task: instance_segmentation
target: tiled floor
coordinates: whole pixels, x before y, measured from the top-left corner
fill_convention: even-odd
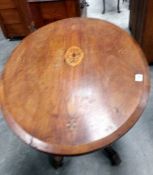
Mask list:
[[[126,30],[128,30],[129,20],[129,4],[128,2],[124,2],[123,4],[122,0],[121,1],[120,5],[121,13],[117,13],[117,0],[106,0],[106,13],[104,14],[102,14],[103,5],[102,1],[104,0],[88,0],[88,1],[90,5],[87,13],[88,17],[96,18],[101,19],[103,19],[113,23],[117,25]]]
[[[146,109],[138,123],[123,137],[119,140],[118,140],[114,146],[120,153],[122,160],[122,164],[117,167],[112,167],[107,159],[102,153],[102,151],[97,151],[93,153],[81,156],[75,157],[69,157],[65,159],[65,166],[58,170],[54,170],[50,165],[48,161],[48,157],[46,154],[39,152],[25,144],[13,134],[11,130],[7,126],[1,115],[0,116],[0,175],[153,175],[153,106],[153,90],[151,87],[151,94],[149,102]],[[90,4],[88,11],[88,16],[108,20],[118,25],[127,30],[128,26],[128,17],[129,15],[128,4],[126,3],[121,6],[122,13],[118,14],[116,12],[116,0],[106,0],[107,3],[106,14],[102,15],[101,13],[102,9],[102,0],[88,0]],[[2,72],[3,66],[12,50],[19,42],[11,42],[5,39],[1,33],[0,38],[0,70]],[[151,80],[153,80],[153,68],[150,67],[151,73]]]

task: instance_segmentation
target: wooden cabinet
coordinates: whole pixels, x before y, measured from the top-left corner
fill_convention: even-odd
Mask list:
[[[0,0],[0,21],[1,27],[3,31],[5,36],[8,38],[10,38],[20,36],[25,36],[31,32],[30,27],[29,27],[31,23],[30,12],[28,7],[26,1],[22,0]]]
[[[131,9],[130,18],[130,26],[131,32],[134,37],[138,42],[142,48],[144,52],[147,57],[149,63],[153,63],[153,1],[151,0],[131,0],[130,9]]]
[[[31,11],[34,22],[35,20],[35,24],[36,28],[38,28],[51,22],[66,18],[73,17],[77,17],[81,16],[80,1],[76,0],[59,0],[55,1],[37,0],[28,0]]]
[[[1,27],[6,37],[9,38],[28,35],[29,33],[36,29],[51,22],[62,19],[72,17],[77,17],[81,16],[80,2],[81,3],[85,1],[83,0],[71,0],[21,0],[0,0],[0,21]]]

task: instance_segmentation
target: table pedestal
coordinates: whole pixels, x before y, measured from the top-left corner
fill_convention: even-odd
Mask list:
[[[104,153],[110,161],[112,166],[118,166],[121,162],[121,160],[119,154],[111,147],[113,146],[109,146],[105,148],[104,149]],[[57,169],[63,166],[64,160],[64,156],[54,155],[50,156],[49,155],[49,159],[52,166],[56,169]]]
[[[120,164],[121,163],[121,159],[118,153],[110,146],[105,148],[104,149],[104,153],[108,158],[113,166],[116,166]]]
[[[49,154],[49,160],[52,166],[56,169],[57,169],[63,166],[64,157],[62,156],[55,155],[51,156]]]

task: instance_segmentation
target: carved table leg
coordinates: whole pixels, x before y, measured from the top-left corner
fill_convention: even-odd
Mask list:
[[[117,9],[118,13],[122,12],[120,10],[120,0],[118,0]]]
[[[105,0],[103,0],[103,9],[102,14],[105,14]]]
[[[107,156],[113,166],[116,166],[120,164],[121,162],[120,156],[118,154],[111,146],[104,148],[105,155]]]
[[[87,1],[85,0],[83,0],[80,5],[80,8],[83,9],[84,7],[88,7],[89,5]]]
[[[54,156],[49,156],[49,159],[52,165],[55,169],[57,169],[63,166],[63,163],[64,157],[56,155],[52,155]]]

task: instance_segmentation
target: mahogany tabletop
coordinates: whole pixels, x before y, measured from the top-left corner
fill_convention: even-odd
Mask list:
[[[106,146],[115,141],[128,131],[136,122],[145,108],[148,97],[150,84],[149,81],[148,67],[144,56],[141,50],[129,34],[116,26],[108,22],[96,19],[82,18],[69,18],[48,25],[36,31],[24,39],[13,52],[5,66],[2,76],[1,85],[1,106],[6,120],[15,133],[28,144],[39,150],[55,154],[64,155],[72,155],[86,153]]]

